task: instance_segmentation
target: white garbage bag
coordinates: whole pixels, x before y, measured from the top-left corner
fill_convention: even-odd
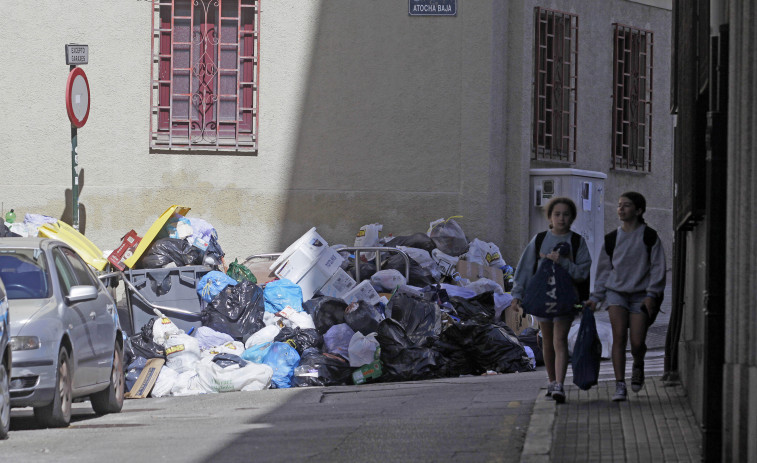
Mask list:
[[[177,383],[179,375],[180,374],[171,368],[164,366],[161,370],[150,394],[151,397],[157,398],[171,395],[171,391]]]
[[[194,364],[200,360],[201,354],[198,341],[194,337],[182,333],[177,335],[170,336],[165,342],[166,366],[175,370],[180,373],[194,369]]]
[[[245,343],[245,348],[248,349],[253,346],[261,344],[268,342],[273,342],[275,338],[280,332],[280,328],[277,324],[273,324],[265,327],[258,331],[254,333],[249,337]]]
[[[273,374],[273,369],[268,365],[249,362],[242,360],[243,366],[236,364],[224,368],[214,362],[212,357],[206,357],[196,364],[196,370],[199,376],[201,385],[206,388],[216,392],[247,391],[252,391],[266,389],[270,387]]]
[[[357,247],[374,247],[379,245],[379,232],[381,232],[383,228],[382,224],[375,223],[365,225],[357,232],[354,244]]]
[[[464,260],[486,266],[490,266],[500,268],[504,267],[506,263],[502,257],[499,248],[493,243],[489,242],[485,242],[475,237],[469,244],[468,251],[462,256]]]
[[[612,334],[612,328],[610,323],[596,319],[596,327],[602,346],[602,352],[601,356],[603,359],[607,359],[611,358],[613,341]],[[572,355],[578,332],[580,325],[581,318],[579,316],[573,323],[568,335],[568,342],[569,354]]]
[[[188,370],[179,374],[174,385],[171,390],[170,396],[186,396],[202,394],[214,392],[206,387],[200,380],[200,377],[197,371],[193,370]]]
[[[394,269],[384,269],[386,270],[381,270],[372,275],[370,279],[372,285],[381,292],[391,292],[398,286],[408,284],[402,273]]]
[[[241,356],[245,349],[244,345],[240,342],[236,341],[231,341],[220,345],[211,347],[207,349],[201,351],[201,355],[203,358],[208,356],[213,357],[218,354],[226,353],[233,355]]]
[[[153,341],[162,346],[166,346],[166,342],[168,338],[175,335],[184,334],[184,331],[179,328],[169,318],[164,316],[158,312],[159,316],[155,321],[153,325]]]
[[[352,367],[358,368],[374,361],[375,350],[379,347],[379,343],[376,339],[377,333],[370,333],[364,336],[361,332],[357,331],[350,340],[348,348],[348,353],[350,365]]]
[[[469,283],[464,288],[470,289],[476,292],[476,294],[481,294],[485,292],[492,291],[496,294],[504,294],[504,289],[496,282],[492,280],[485,278],[481,278],[477,280]]]

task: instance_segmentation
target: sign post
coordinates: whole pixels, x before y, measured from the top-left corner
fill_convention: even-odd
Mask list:
[[[71,65],[66,87],[66,107],[71,126],[72,187],[72,225],[74,229],[79,230],[79,175],[77,145],[77,129],[83,126],[87,120],[90,108],[90,96],[88,80],[82,68],[77,67],[77,64],[88,64],[88,45],[66,44],[66,64]]]

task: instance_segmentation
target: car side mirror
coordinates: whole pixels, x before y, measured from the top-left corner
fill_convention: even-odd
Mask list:
[[[69,295],[65,297],[66,303],[70,305],[74,303],[87,301],[96,299],[98,295],[98,291],[96,287],[91,285],[77,285],[70,288]]]

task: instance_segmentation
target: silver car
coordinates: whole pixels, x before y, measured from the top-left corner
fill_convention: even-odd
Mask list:
[[[42,238],[0,238],[0,278],[4,283],[9,301],[11,321],[12,373],[10,384],[10,401],[12,407],[33,407],[35,417],[41,425],[51,427],[68,426],[71,416],[71,405],[74,400],[88,397],[96,414],[120,412],[124,397],[123,337],[114,300],[93,272],[71,247],[60,241]]]
[[[9,387],[12,355],[11,348],[9,341],[9,306],[5,287],[0,279],[0,439],[7,439],[10,426],[10,400]]]

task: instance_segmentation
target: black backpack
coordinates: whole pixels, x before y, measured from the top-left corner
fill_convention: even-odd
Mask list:
[[[583,281],[575,283],[577,289],[579,294],[579,301],[582,303],[590,298],[590,293],[591,281],[590,277]],[[536,235],[535,248],[536,257],[533,272],[535,274],[537,267],[540,257],[539,252],[542,244],[546,236],[547,231],[542,231]],[[572,256],[574,263],[581,243],[581,236],[574,232],[572,232],[571,240]]]

